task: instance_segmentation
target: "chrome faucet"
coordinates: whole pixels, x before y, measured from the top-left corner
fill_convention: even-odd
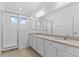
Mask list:
[[[67,36],[66,37],[65,35],[64,40],[67,40]]]

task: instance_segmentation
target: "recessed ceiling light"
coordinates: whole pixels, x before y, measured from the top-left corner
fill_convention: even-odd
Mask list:
[[[22,8],[18,8],[21,10],[22,10]]]

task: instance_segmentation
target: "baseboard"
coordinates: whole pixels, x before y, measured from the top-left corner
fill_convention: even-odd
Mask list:
[[[2,54],[1,50],[0,52],[0,56]]]
[[[3,51],[14,49],[19,47],[15,46],[14,47],[4,48],[0,50]]]
[[[30,46],[26,45],[28,46],[20,46],[19,49],[28,48]]]

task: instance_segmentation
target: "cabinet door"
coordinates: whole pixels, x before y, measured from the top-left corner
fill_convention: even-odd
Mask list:
[[[50,46],[46,46],[48,47],[45,47],[45,57],[56,57],[56,48]]]
[[[64,51],[65,50],[64,46],[65,48],[64,44],[59,43],[57,42],[51,41],[51,46],[61,50]]]
[[[65,51],[68,53],[72,54],[74,56],[79,57],[79,48],[74,46],[66,45],[65,47]]]
[[[37,43],[36,39],[37,40],[35,36],[33,39],[33,49],[36,50],[36,44],[37,46],[36,41]]]
[[[45,57],[56,57],[56,48],[51,46],[51,44],[50,46],[51,42],[47,40],[45,40]]]
[[[44,39],[38,38],[37,41],[37,52],[42,56],[44,56]]]
[[[32,35],[29,35],[29,46],[32,47],[33,43],[33,39]]]
[[[73,57],[73,56],[69,54],[59,50],[57,50],[57,57]]]

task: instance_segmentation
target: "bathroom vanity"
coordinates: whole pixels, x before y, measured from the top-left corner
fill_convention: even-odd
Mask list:
[[[29,46],[38,53],[42,56],[45,57],[79,57],[79,41],[77,40],[75,40],[71,38],[67,38],[67,41],[66,39],[65,41],[63,36],[60,36],[56,35],[58,36],[54,35],[53,36],[49,35],[39,34],[30,33],[29,36]]]

